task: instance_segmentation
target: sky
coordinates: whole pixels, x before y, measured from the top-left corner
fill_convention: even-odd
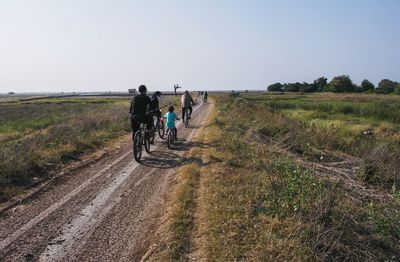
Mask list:
[[[376,84],[383,78],[400,81],[400,1],[396,0],[259,0],[200,0],[145,0],[141,1],[129,0],[0,0],[0,93],[12,92],[51,92],[124,91],[145,84],[150,91],[161,90],[172,90],[175,83],[189,90],[202,90],[265,89],[270,84],[277,82],[311,82],[318,77],[325,76],[329,79],[336,75],[348,74],[357,85],[365,78]]]

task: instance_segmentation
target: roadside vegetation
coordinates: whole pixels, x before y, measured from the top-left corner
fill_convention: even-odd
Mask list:
[[[1,187],[0,200],[5,199],[15,192],[15,187],[20,188],[33,182],[42,179],[48,175],[50,171],[71,160],[77,159],[82,154],[99,147],[110,139],[123,135],[130,130],[128,113],[129,109],[129,99],[107,98],[73,98],[69,99],[46,99],[29,102],[0,103],[0,119],[1,123],[0,130],[0,182]]]
[[[81,97],[79,98],[54,98],[23,101],[1,101],[0,107],[0,201],[8,198],[25,187],[49,177],[51,172],[72,160],[76,160],[84,154],[104,146],[107,142],[130,132],[129,109],[130,97]],[[166,103],[174,103],[176,99],[172,97],[162,100]]]
[[[392,97],[356,95],[295,95],[247,94],[243,96],[215,95],[216,107],[200,141],[202,146],[195,147],[196,153],[202,160],[197,166],[200,170],[199,176],[191,180],[181,179],[176,188],[190,188],[189,201],[174,201],[171,205],[181,207],[174,210],[170,225],[180,221],[178,217],[189,218],[189,226],[181,227],[178,235],[186,238],[173,237],[167,243],[170,260],[197,259],[201,261],[393,261],[400,259],[400,227],[398,222],[400,217],[400,196],[398,192],[399,158],[399,143],[398,98]],[[170,232],[177,232],[175,227],[170,226]]]

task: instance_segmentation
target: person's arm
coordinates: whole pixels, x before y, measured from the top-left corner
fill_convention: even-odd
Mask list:
[[[176,120],[180,120],[180,118],[176,115],[178,114],[174,113],[175,114],[175,118]]]
[[[129,113],[132,114],[133,106],[133,97],[131,100],[130,106]]]
[[[151,100],[149,96],[146,96],[146,105],[147,103],[146,113],[150,112],[152,110],[151,105]]]

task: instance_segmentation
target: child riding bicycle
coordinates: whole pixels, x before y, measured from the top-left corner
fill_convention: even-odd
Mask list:
[[[173,130],[175,134],[175,140],[177,140],[177,129],[175,125],[175,120],[179,120],[178,116],[177,115],[174,111],[174,107],[173,106],[169,106],[168,111],[163,117],[165,119],[166,119],[167,132],[173,132],[170,130]]]

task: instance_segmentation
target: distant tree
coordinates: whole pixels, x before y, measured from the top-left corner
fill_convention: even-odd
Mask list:
[[[283,91],[283,85],[280,83],[274,83],[276,84],[272,84],[268,86],[267,90],[271,92],[278,92]]]
[[[316,92],[317,90],[317,86],[314,84],[310,84],[306,82],[303,82],[300,87],[300,92],[308,92],[306,93]]]
[[[328,83],[327,78],[325,77],[321,77],[319,78],[315,80],[314,80],[313,84],[315,85],[316,89],[316,91],[321,92],[323,91]]]
[[[388,79],[384,79],[380,81],[377,88],[375,89],[376,93],[382,93],[387,94],[393,92],[395,92],[394,91],[396,87],[399,83],[392,81]]]
[[[395,94],[400,95],[400,84],[398,84],[395,89]]]
[[[294,83],[285,83],[283,86],[284,91],[289,92],[299,92],[300,90],[300,86],[302,85],[298,82]]]
[[[364,92],[364,89],[362,87],[355,84],[353,84],[353,92],[360,93]]]
[[[329,83],[323,88],[323,92],[332,92],[331,88],[330,87],[330,83]]]
[[[365,79],[364,79],[361,84],[361,88],[363,89],[363,92],[370,90],[374,90],[375,88],[374,84],[372,84],[369,80]]]
[[[341,76],[336,76],[331,80],[330,84],[330,88],[332,92],[338,92],[336,93],[345,92],[353,92],[353,84],[349,76],[347,75],[339,75]]]

